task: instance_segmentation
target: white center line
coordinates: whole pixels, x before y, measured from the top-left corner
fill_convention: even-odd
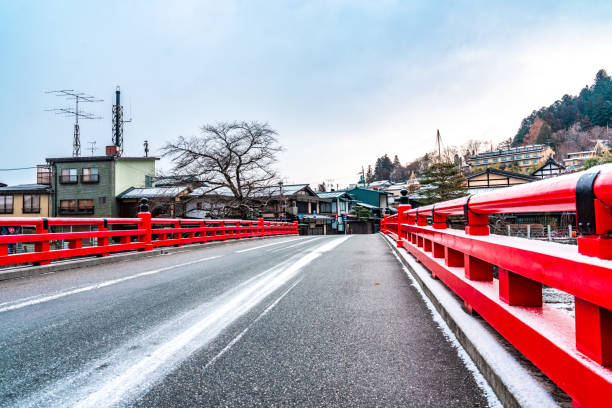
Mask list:
[[[0,313],[18,309],[54,300],[68,296],[106,287],[130,280],[155,274],[177,268],[203,262],[221,257],[222,256],[213,256],[189,262],[174,265],[154,270],[148,271],[125,277],[106,281],[100,283],[54,294],[35,298],[26,298],[16,301],[12,305],[8,306],[0,307]]]
[[[266,315],[288,294],[294,287],[302,281],[303,277],[302,277],[293,284],[280,296],[271,304],[254,320],[241,332],[233,339],[214,357],[204,366],[203,370],[205,370],[212,365],[221,357],[228,351],[261,319]]]

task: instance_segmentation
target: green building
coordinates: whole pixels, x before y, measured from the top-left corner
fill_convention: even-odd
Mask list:
[[[152,157],[122,157],[114,155],[102,156],[55,158],[46,158],[51,170],[51,183],[53,188],[52,211],[53,216],[119,217],[119,204],[116,197],[128,189],[133,187],[138,188],[151,187],[153,178],[155,174],[155,163],[158,158]]]
[[[351,198],[355,201],[358,201],[360,205],[363,205],[371,209],[377,209],[383,212],[389,207],[389,201],[388,199],[389,193],[382,191],[374,190],[358,187],[353,188],[346,191]]]

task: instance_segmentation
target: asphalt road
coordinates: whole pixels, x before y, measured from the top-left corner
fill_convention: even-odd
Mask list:
[[[485,397],[451,343],[447,340],[382,238],[377,235],[358,235],[350,237],[282,237],[225,245],[11,281],[0,282],[0,407],[97,407],[120,406],[157,407],[244,406],[392,406],[471,407],[488,406]]]

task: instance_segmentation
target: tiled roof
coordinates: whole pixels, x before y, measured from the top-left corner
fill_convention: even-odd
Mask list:
[[[175,186],[171,187],[163,187],[141,188],[134,188],[126,191],[117,196],[117,198],[124,199],[152,198],[172,198],[177,196],[181,193],[187,189],[187,186]]]
[[[0,193],[19,192],[28,192],[47,193],[51,192],[51,188],[49,185],[37,184],[24,184],[20,185],[16,185],[3,187],[0,187]]]

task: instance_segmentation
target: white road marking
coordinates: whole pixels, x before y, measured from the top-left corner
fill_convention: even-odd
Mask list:
[[[251,278],[237,287],[221,295],[212,302],[205,303],[157,327],[146,335],[122,345],[105,357],[89,363],[75,375],[59,381],[19,404],[20,407],[31,406],[62,407],[67,406],[83,408],[90,407],[104,407],[129,405],[161,380],[166,374],[196,351],[207,344],[220,334],[224,329],[235,322],[266,298],[295,277],[302,269],[320,256],[346,241],[347,237],[328,242],[299,257],[297,255]]]
[[[291,248],[315,241],[319,239],[321,239],[321,237],[317,238],[313,238],[315,239],[309,238],[310,239],[305,239],[301,242],[284,247],[280,248],[273,248],[266,251],[267,252],[278,252]]]
[[[288,294],[296,285],[300,283],[303,278],[301,278],[292,285],[280,296],[271,304],[254,320],[241,332],[233,339],[214,357],[205,365],[203,369],[205,370],[212,365],[229,350],[262,318],[266,315]]]
[[[277,242],[259,246],[246,249],[242,250],[235,251],[235,253],[242,253],[251,251],[267,247],[281,244],[294,241],[297,240],[304,239],[300,237],[301,238],[296,238],[294,239]]]
[[[125,277],[106,281],[92,285],[44,296],[33,298],[26,298],[11,302],[13,304],[9,306],[0,307],[0,313],[18,309],[46,302],[81,293],[106,287],[130,280],[155,274],[177,268],[203,262],[221,257],[222,256],[213,256],[211,257],[203,258],[198,260],[174,265]]]

